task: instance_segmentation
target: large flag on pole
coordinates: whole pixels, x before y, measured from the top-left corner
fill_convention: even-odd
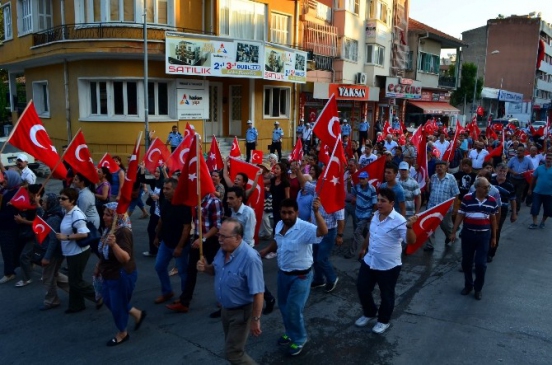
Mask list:
[[[99,183],[99,178],[96,166],[95,166],[83,134],[80,128],[68,146],[63,157],[66,162],[70,165],[75,173],[79,173],[81,174],[92,183]]]
[[[170,152],[166,146],[159,138],[155,138],[151,143],[145,155],[143,160],[145,167],[150,173],[154,173],[155,169],[159,166],[165,164],[168,168],[171,172],[172,161],[170,159]]]
[[[230,156],[232,157],[241,158],[241,151],[239,146],[239,142],[236,136],[234,138],[230,152]]]
[[[97,167],[100,168],[105,167],[109,170],[111,174],[116,173],[120,169],[119,165],[115,162],[110,154],[106,152],[99,162],[98,163]]]
[[[224,164],[223,160],[217,140],[215,136],[213,135],[212,139],[209,153],[206,162],[209,171],[221,170],[223,168]]]
[[[456,198],[453,197],[434,207],[419,214],[417,220],[413,225],[413,229],[416,236],[416,242],[406,246],[406,254],[411,254],[420,248],[435,231],[444,219],[444,217],[454,202]]]
[[[369,177],[369,183],[373,185],[377,190],[383,182],[385,170],[386,160],[385,156],[382,156],[370,163],[361,169],[357,170],[351,177],[354,185],[359,184],[359,174],[364,171],[368,173]]]
[[[172,153],[169,158],[170,164],[172,168],[170,171],[170,176],[177,170],[182,170],[187,160],[187,156],[190,151],[190,146],[192,142],[193,135],[186,135],[183,140]]]
[[[333,213],[345,207],[345,198],[344,171],[345,165],[341,163],[340,158],[344,153],[340,134],[334,144],[334,148],[327,166],[325,168],[322,179],[318,181],[316,188],[321,203],[325,211],[329,214]]]
[[[295,146],[294,149],[288,158],[289,162],[296,161],[300,162],[303,158],[303,147],[301,138],[298,138]]]
[[[459,121],[457,121],[455,133],[453,139],[449,145],[442,158],[442,160],[450,162],[452,161],[454,157],[454,153],[457,147],[456,147],[459,134],[463,131],[463,129],[460,125]]]
[[[313,127],[313,133],[325,144],[329,146],[334,146],[337,137],[341,135],[341,130],[335,94],[332,95],[319,115]]]
[[[127,211],[131,201],[132,191],[137,178],[138,167],[138,163],[140,152],[140,147],[142,132],[140,132],[133,150],[128,166],[125,178],[125,181],[123,185],[119,200],[118,205],[116,210],[117,214],[125,214]]]
[[[30,101],[17,122],[7,141],[14,146],[31,155],[36,159],[42,162],[51,169],[55,169],[53,172],[53,176],[59,179],[65,179],[67,175],[67,171],[64,165],[57,162],[61,159],[50,139],[50,138],[37,114],[36,110],[32,101]]]

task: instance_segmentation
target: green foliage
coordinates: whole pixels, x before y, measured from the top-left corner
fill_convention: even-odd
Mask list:
[[[473,99],[474,86],[477,72],[477,66],[473,63],[464,63],[462,67],[460,85],[452,94],[451,101],[453,105],[459,105],[463,103],[465,98],[467,103],[471,103]],[[483,78],[479,77],[477,80],[476,96],[476,100],[480,99],[480,95],[483,87]]]

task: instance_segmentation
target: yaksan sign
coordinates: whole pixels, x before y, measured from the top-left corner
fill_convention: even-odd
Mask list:
[[[329,84],[329,90],[328,95],[336,94],[336,100],[348,100],[367,101],[369,96],[369,88],[365,86],[360,85],[342,84]]]

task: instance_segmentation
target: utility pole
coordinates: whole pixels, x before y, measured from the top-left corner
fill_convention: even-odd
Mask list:
[[[145,131],[145,151],[149,148],[150,139],[149,134],[149,109],[148,86],[148,51],[147,28],[147,6],[146,1],[144,1],[143,18],[143,25],[144,47],[144,109]]]

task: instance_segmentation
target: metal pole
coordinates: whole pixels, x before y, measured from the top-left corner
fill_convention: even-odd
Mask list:
[[[476,94],[478,79],[478,65],[476,62],[476,73],[474,85],[473,97],[472,104],[472,112],[475,112],[475,106]]]
[[[146,152],[149,147],[150,138],[149,133],[149,115],[148,82],[148,52],[147,29],[147,8],[146,1],[144,1],[143,18],[144,18],[143,25],[144,47],[144,110],[145,132],[145,148]]]

